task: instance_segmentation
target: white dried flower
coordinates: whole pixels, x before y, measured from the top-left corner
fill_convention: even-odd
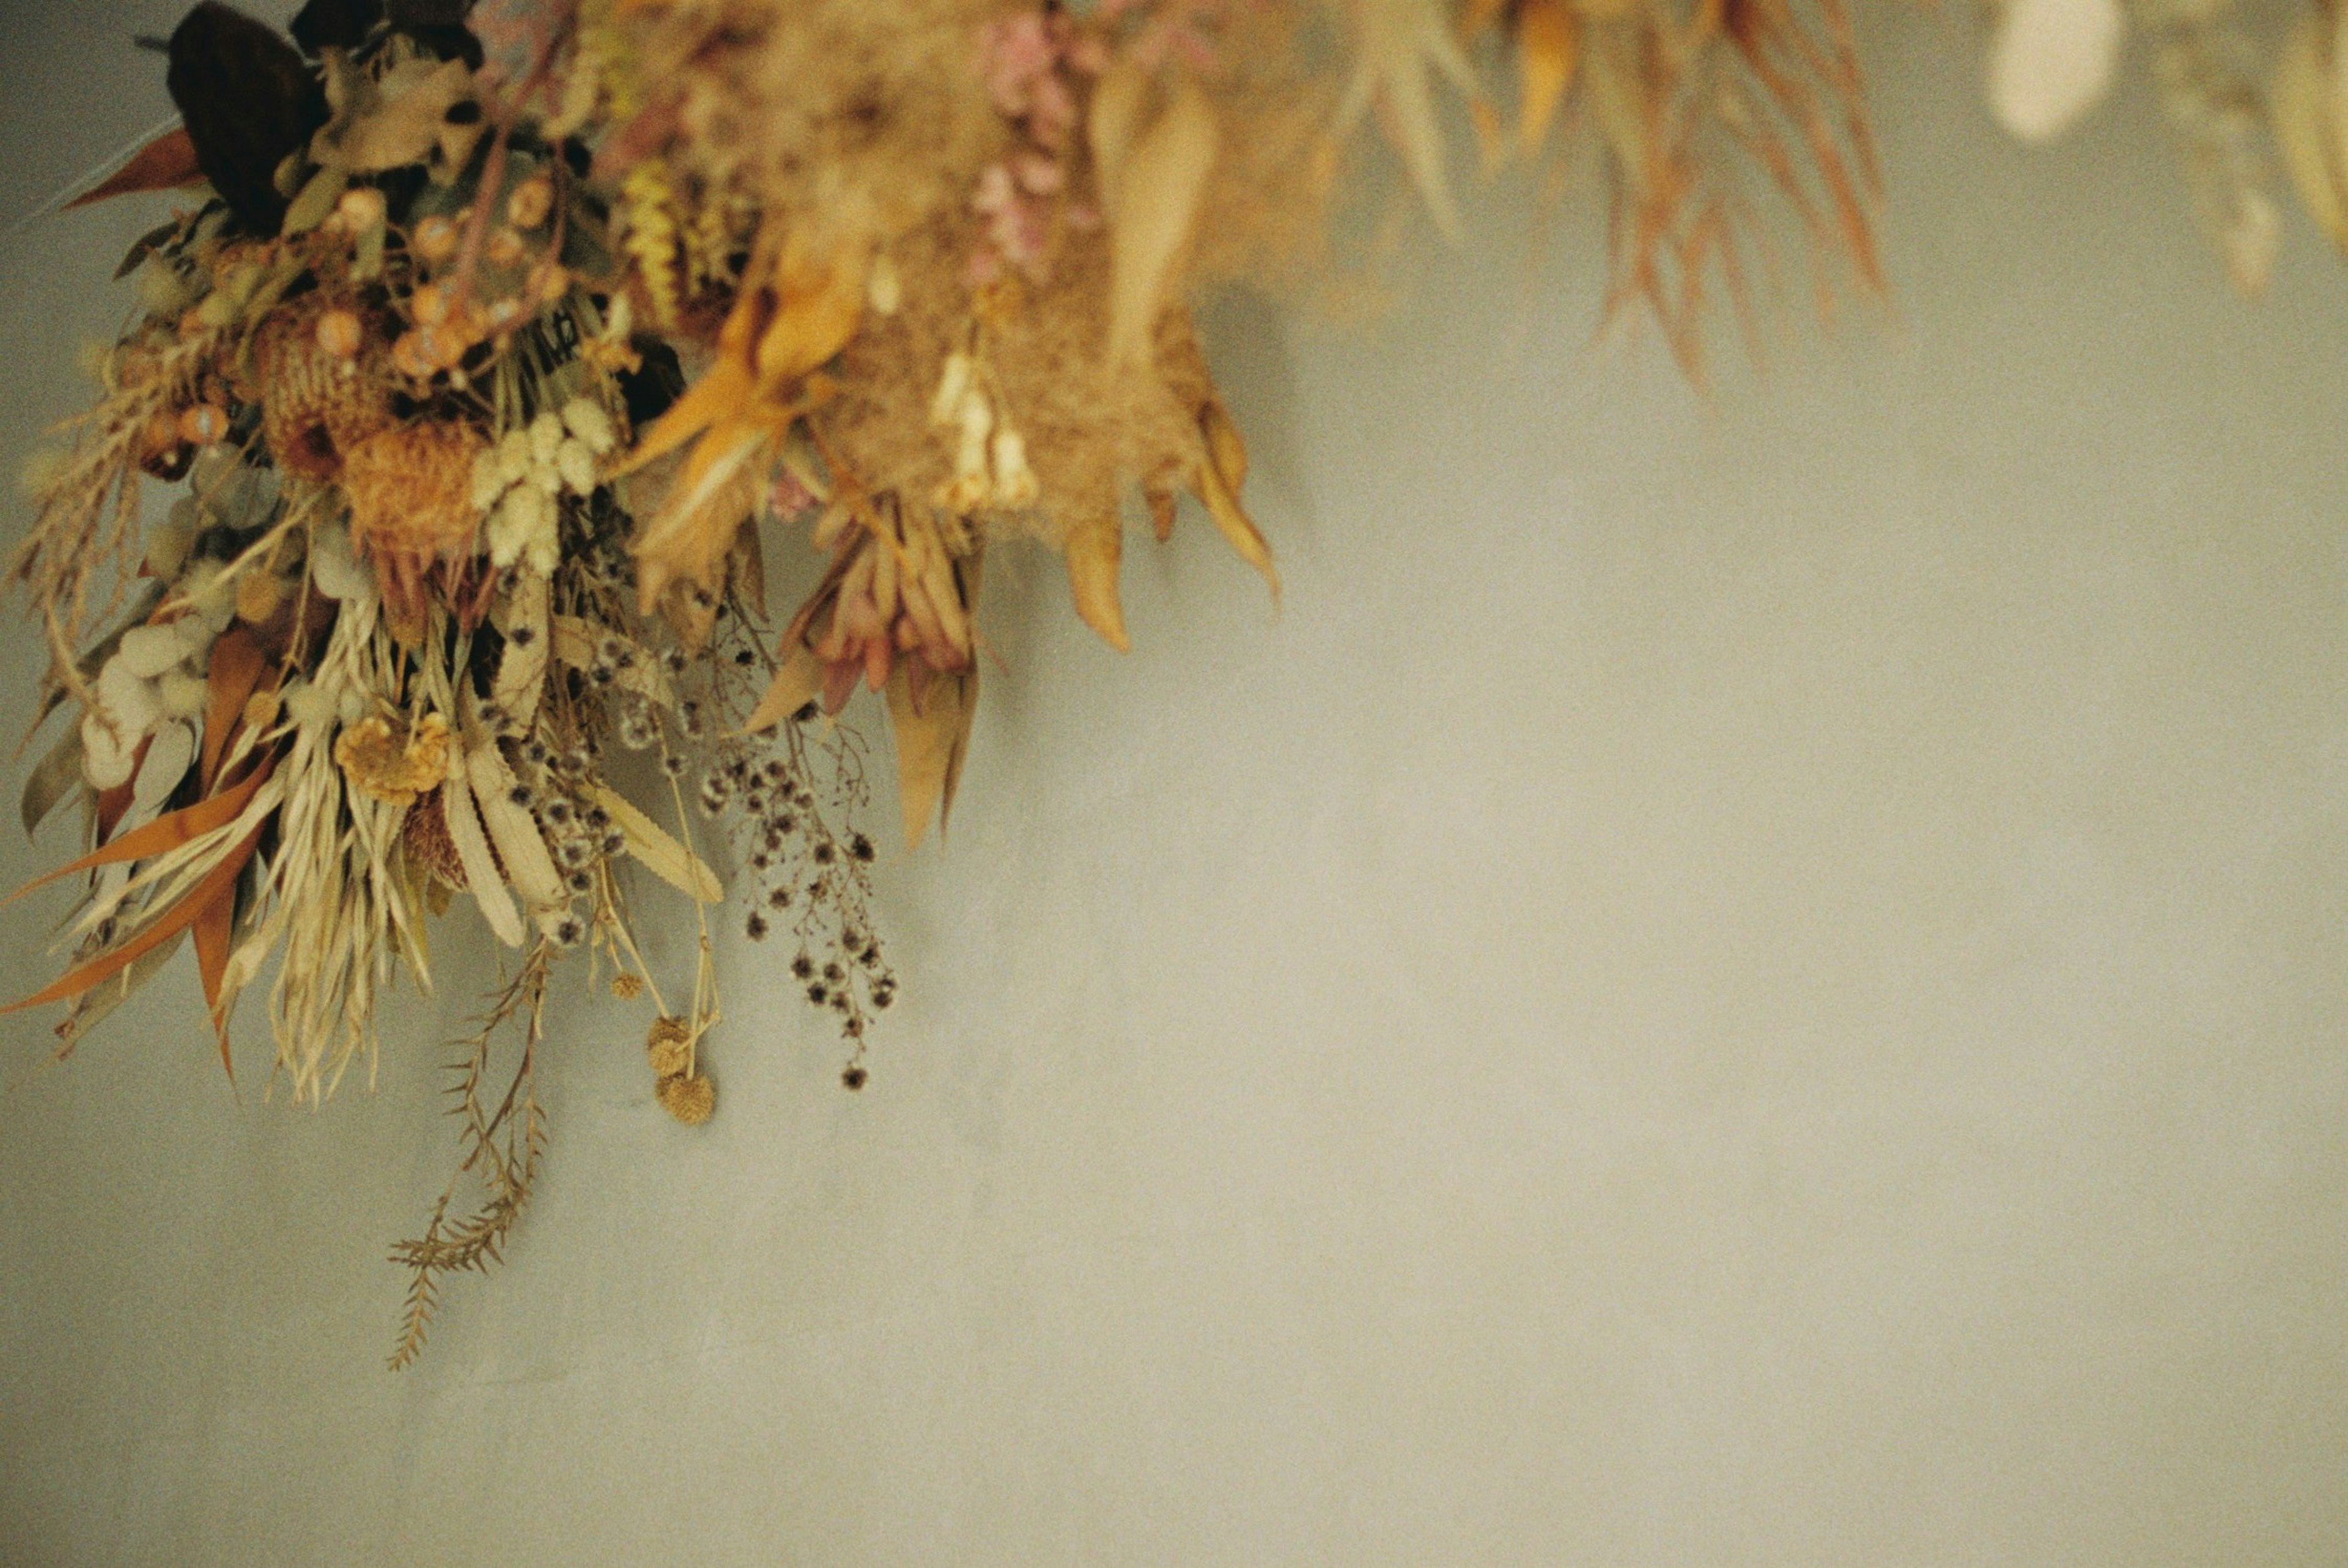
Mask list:
[[[968,354],[958,351],[950,354],[944,364],[931,410],[932,423],[941,426],[950,426],[957,421],[971,384],[973,365]]]
[[[178,719],[194,718],[204,712],[209,701],[210,687],[207,680],[186,670],[175,668],[163,675],[159,683],[161,707],[168,717]]]
[[[571,399],[562,408],[561,415],[563,424],[576,439],[584,445],[592,454],[600,456],[611,452],[616,445],[616,432],[609,415],[600,405],[585,397]]]
[[[496,449],[499,475],[504,484],[510,486],[521,482],[529,473],[531,458],[531,443],[526,432],[514,430],[507,433],[500,440]]]
[[[126,631],[120,640],[117,659],[139,677],[155,679],[180,664],[189,651],[173,623],[135,627]]]
[[[469,500],[476,509],[486,513],[495,504],[508,485],[499,447],[483,448],[475,460],[470,479]]]
[[[575,436],[563,442],[557,454],[556,466],[564,486],[574,493],[583,497],[592,492],[597,481],[597,466],[595,455],[583,439]]]
[[[563,422],[560,416],[551,412],[543,412],[533,420],[528,429],[530,453],[534,465],[551,465],[557,449],[564,436]]]
[[[995,433],[993,441],[993,462],[994,476],[994,499],[997,505],[1013,507],[1023,507],[1034,505],[1040,496],[1040,484],[1025,456],[1024,437],[1014,429],[1005,425]]]

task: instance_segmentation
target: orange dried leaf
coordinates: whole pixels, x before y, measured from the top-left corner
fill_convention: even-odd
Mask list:
[[[1519,146],[1529,155],[1538,150],[1571,82],[1578,56],[1578,29],[1574,15],[1562,0],[1526,0],[1519,16],[1517,36],[1520,97]]]
[[[165,815],[25,885],[0,903],[6,904],[64,877],[108,865],[128,863],[166,852],[232,823],[266,780],[275,765],[273,757],[237,785],[221,794]]]
[[[183,126],[161,134],[139,149],[121,168],[96,187],[67,202],[68,210],[121,195],[178,189],[200,183],[204,178],[197,162],[193,143]]]
[[[209,694],[206,708],[199,782],[201,788],[210,791],[233,729],[265,671],[267,659],[247,627],[237,623],[213,643],[208,668]]]
[[[213,902],[233,903],[235,881],[257,847],[263,828],[257,827],[173,908],[128,942],[72,970],[39,992],[0,1009],[3,1014],[75,998],[130,965],[146,953],[187,931]]]

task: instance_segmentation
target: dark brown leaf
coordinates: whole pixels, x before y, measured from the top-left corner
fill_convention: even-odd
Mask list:
[[[323,87],[299,52],[271,28],[214,0],[203,0],[181,23],[171,37],[167,87],[181,113],[199,166],[243,226],[264,236],[277,233],[288,203],[274,183],[275,169],[287,156],[304,148],[329,116]]]

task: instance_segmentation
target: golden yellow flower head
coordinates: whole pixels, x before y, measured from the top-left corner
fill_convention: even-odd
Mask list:
[[[405,733],[396,732],[390,721],[379,715],[368,717],[345,729],[335,742],[335,757],[352,787],[369,798],[396,805],[412,805],[422,794],[437,787],[448,774],[448,725],[444,716],[428,712]]]

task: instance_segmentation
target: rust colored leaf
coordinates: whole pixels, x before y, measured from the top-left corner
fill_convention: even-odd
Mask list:
[[[121,195],[174,190],[200,183],[204,177],[197,162],[194,145],[185,127],[177,127],[144,145],[106,180],[67,203],[67,210],[77,209]]]

